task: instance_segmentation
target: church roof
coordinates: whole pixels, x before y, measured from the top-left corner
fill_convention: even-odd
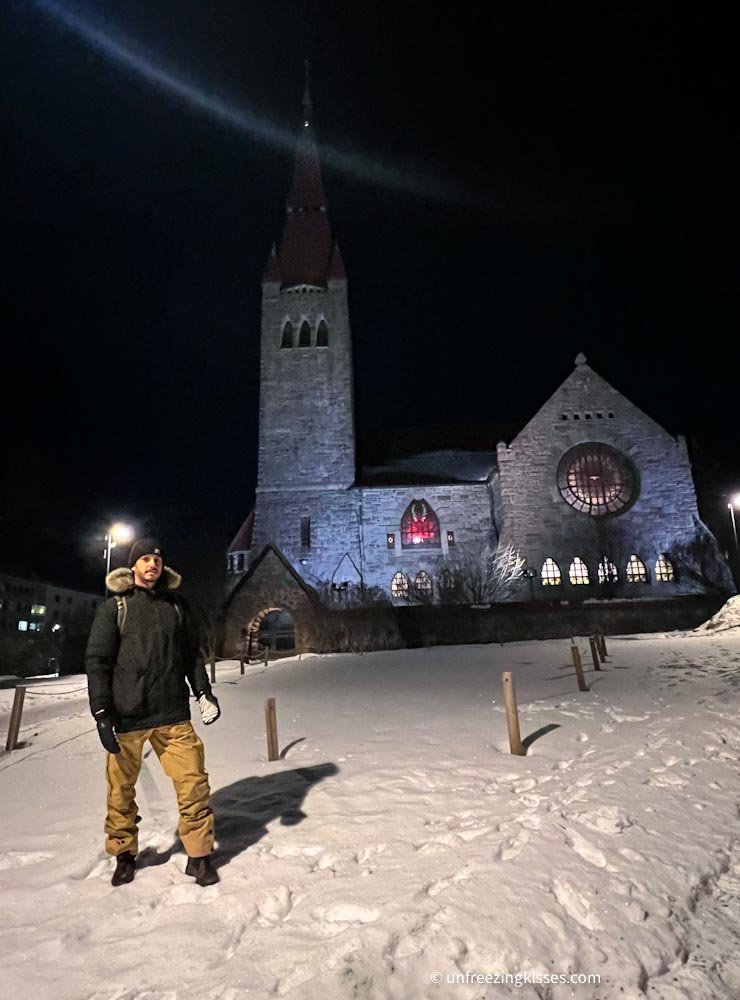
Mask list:
[[[251,548],[255,516],[254,510],[252,510],[237,532],[228,549],[229,553],[236,552],[249,551]]]
[[[496,451],[467,451],[447,449],[417,454],[391,460],[380,466],[363,467],[359,486],[385,486],[400,485],[486,482],[496,467]]]
[[[279,271],[284,289],[303,284],[323,287],[327,284],[334,250],[322,181],[318,148],[311,120],[312,110],[308,77],[303,102],[304,116],[301,134],[297,143],[292,184],[288,198],[286,219],[277,252]]]

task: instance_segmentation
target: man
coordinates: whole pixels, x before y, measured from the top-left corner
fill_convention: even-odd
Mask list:
[[[128,566],[109,573],[105,584],[114,595],[98,608],[89,639],[86,660],[90,706],[105,750],[107,783],[106,850],[118,859],[111,883],[116,886],[133,881],[138,847],[138,808],[134,796],[145,743],[149,740],[166,774],[173,780],[180,813],[178,832],[188,856],[186,874],[193,876],[201,887],[220,881],[210,859],[214,841],[214,825],[203,746],[190,721],[188,684],[198,702],[204,724],[215,722],[220,715],[219,703],[212,693],[191,614],[182,599],[173,594],[181,582],[181,576],[165,564],[163,549],[156,540],[147,537],[133,543]]]

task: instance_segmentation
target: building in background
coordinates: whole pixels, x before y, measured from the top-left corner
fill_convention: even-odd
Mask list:
[[[83,669],[81,651],[98,605],[104,598],[100,595],[80,591],[36,579],[32,575],[0,570],[0,643],[3,649],[3,662],[0,668],[5,673],[38,673],[62,668],[67,672],[75,672]]]
[[[258,483],[255,503],[228,551],[227,645],[234,649],[238,636],[261,635],[267,645],[279,632],[284,648],[291,642],[287,620],[291,611],[316,601],[341,603],[344,594],[383,595],[391,603],[479,603],[503,600],[565,602],[622,598],[666,598],[733,589],[727,566],[715,540],[700,518],[685,439],[669,434],[577,356],[573,372],[556,388],[541,374],[543,393],[553,393],[526,425],[507,441],[488,440],[480,452],[436,448],[373,468],[356,469],[352,348],[345,267],[330,227],[307,91],[282,237],[270,255],[262,283]],[[496,589],[496,577],[510,573],[509,587]]]

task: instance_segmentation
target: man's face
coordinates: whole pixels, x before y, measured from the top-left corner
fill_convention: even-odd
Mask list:
[[[152,554],[148,554],[139,558],[133,566],[135,585],[149,589],[155,586],[161,575],[163,570],[162,557]]]

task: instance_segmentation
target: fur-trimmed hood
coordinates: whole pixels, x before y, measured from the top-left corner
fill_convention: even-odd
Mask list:
[[[121,567],[110,572],[106,577],[106,588],[114,594],[122,594],[134,589],[134,575],[132,569],[125,567]],[[182,581],[182,576],[170,567],[165,566],[155,589],[163,587],[168,590],[178,589]]]

